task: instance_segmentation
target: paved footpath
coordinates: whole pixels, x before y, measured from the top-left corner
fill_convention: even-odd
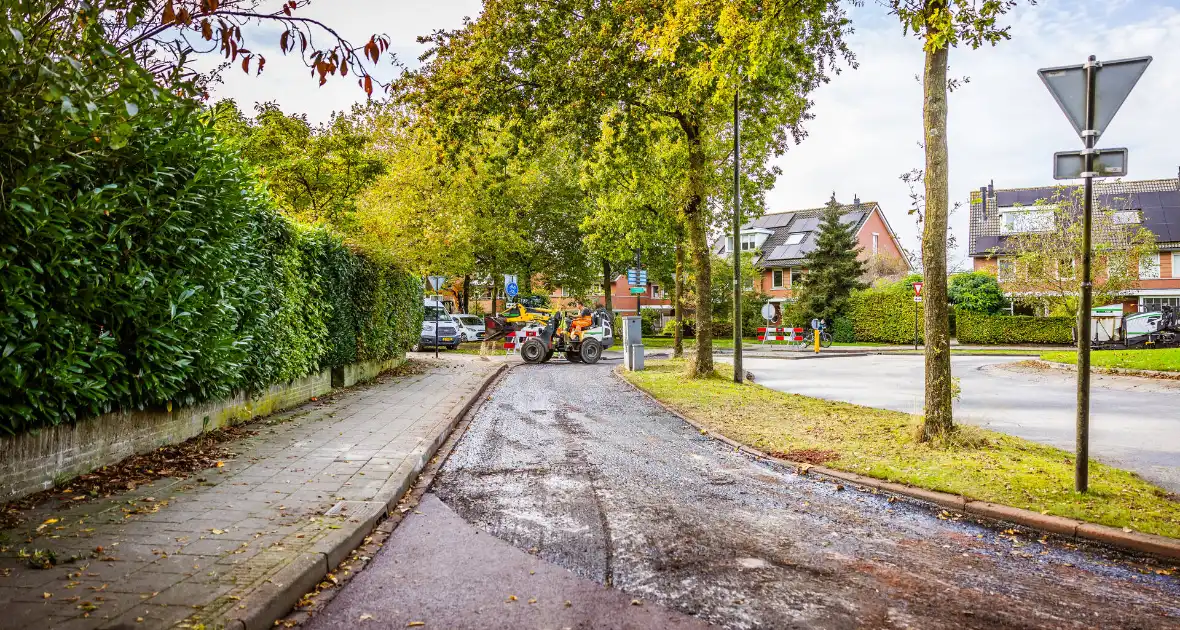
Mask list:
[[[158,628],[184,624],[194,627],[265,628],[284,613],[367,535],[380,514],[401,497],[455,421],[503,363],[454,354],[414,375],[385,377],[251,425],[258,433],[229,445],[238,456],[186,479],[164,479],[119,495],[73,505],[57,502],[36,509],[22,528],[0,533],[0,628]],[[33,569],[19,554],[51,548],[59,564],[48,570]]]

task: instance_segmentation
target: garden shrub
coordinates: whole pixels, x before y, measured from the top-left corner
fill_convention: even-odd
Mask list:
[[[1074,317],[1039,317],[1016,315],[988,315],[964,309],[957,309],[957,338],[962,344],[1073,344]]]
[[[652,309],[641,310],[641,318],[642,334],[647,335],[654,335],[659,327],[658,323],[662,316],[659,311]]]
[[[853,343],[857,341],[855,334],[855,330],[851,320],[846,317],[841,315],[834,318],[832,325],[832,334],[834,342],[843,343]]]

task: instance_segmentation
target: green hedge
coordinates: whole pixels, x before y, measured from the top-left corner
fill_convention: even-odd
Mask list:
[[[957,325],[957,337],[959,342],[965,344],[1073,344],[1074,317],[1042,317],[999,315],[988,315],[960,309],[956,311]]]
[[[898,344],[914,343],[915,333],[915,314],[917,314],[919,336],[923,331],[921,309],[915,309],[915,304],[912,299],[912,293],[888,288],[884,289],[870,289],[854,292],[850,297],[843,316],[850,321],[854,339],[858,342],[874,342]],[[841,337],[846,338],[848,333],[842,332]]]
[[[0,83],[0,346],[0,432],[14,433],[111,411],[222,398],[240,389],[258,389],[356,360],[387,358],[403,352],[418,334],[422,315],[420,282],[389,264],[366,259],[323,230],[298,226],[276,214],[236,156],[219,145],[200,108],[157,88],[152,77],[111,50],[101,32],[89,32],[64,53],[57,40],[20,37],[0,28],[0,60],[9,71]],[[77,54],[91,61],[79,67],[69,63],[64,54]]]

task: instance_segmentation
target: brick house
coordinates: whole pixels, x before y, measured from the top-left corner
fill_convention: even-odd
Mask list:
[[[1162,305],[1180,306],[1180,178],[1158,180],[1118,181],[1096,181],[1094,185],[1095,203],[1118,208],[1117,220],[1141,225],[1155,235],[1158,251],[1151,260],[1141,261],[1138,287],[1124,294],[1124,312],[1153,311]],[[1026,231],[1052,229],[1045,222],[1052,222],[1052,212],[1035,206],[1038,201],[1054,199],[1061,187],[1048,186],[1035,188],[997,189],[989,185],[972,192],[969,229],[969,251],[975,270],[982,270],[997,274],[1002,288],[1004,284],[1005,243],[1009,235]],[[1102,277],[1100,261],[1095,260],[1095,276]]]
[[[643,310],[656,310],[662,315],[661,323],[667,318],[673,316],[672,289],[649,281],[641,294],[631,294],[625,273],[616,276],[612,285],[611,299],[613,312],[624,316],[637,314],[636,305],[640,304]],[[561,288],[552,290],[550,298],[555,308],[568,309],[575,308],[579,304]],[[603,306],[605,302],[601,287],[596,285],[590,296],[594,306]]]
[[[754,282],[754,289],[770,297],[770,303],[778,304],[794,299],[793,286],[807,270],[802,266],[807,255],[814,250],[825,207],[801,210],[777,212],[764,215],[742,226],[740,233],[740,252],[757,251],[755,266],[759,271],[759,276]],[[841,223],[854,225],[854,234],[861,248],[859,256],[863,261],[875,256],[893,257],[905,262],[907,269],[909,264],[894,231],[889,225],[879,204],[855,199],[852,204],[841,205]],[[733,249],[732,235],[717,238],[712,245],[713,253],[726,257]]]

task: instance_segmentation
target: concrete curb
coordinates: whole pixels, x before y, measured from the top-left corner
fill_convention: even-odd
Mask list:
[[[394,492],[382,492],[374,501],[382,506],[359,519],[345,521],[349,527],[343,528],[312,553],[302,554],[242,600],[235,614],[224,620],[225,627],[246,630],[265,630],[290,611],[304,594],[314,589],[317,584],[372,532],[382,516],[390,512],[464,416],[511,365],[504,363],[485,378],[480,387],[457,407],[445,426],[421,452]]]
[[[1167,380],[1180,380],[1180,372],[1174,372],[1154,370],[1144,370],[1120,368],[1096,367],[1091,364],[1091,372],[1094,373],[1123,376],[1129,376]],[[1078,367],[1074,364],[1060,363],[1037,359],[1028,362],[1040,367],[1063,371],[1076,372]]]
[[[981,517],[1010,523],[1076,540],[1097,543],[1122,550],[1153,555],[1170,560],[1180,560],[1180,540],[1060,517],[1047,515],[1025,509],[975,500],[962,496],[899,484],[857,474],[778,458],[730,439],[690,419],[643,388],[626,380],[617,369],[611,372],[619,381],[645,396],[662,408],[696,429],[702,434],[731,446],[747,455],[776,462],[784,465],[807,470],[807,474],[816,474],[879,490]]]

